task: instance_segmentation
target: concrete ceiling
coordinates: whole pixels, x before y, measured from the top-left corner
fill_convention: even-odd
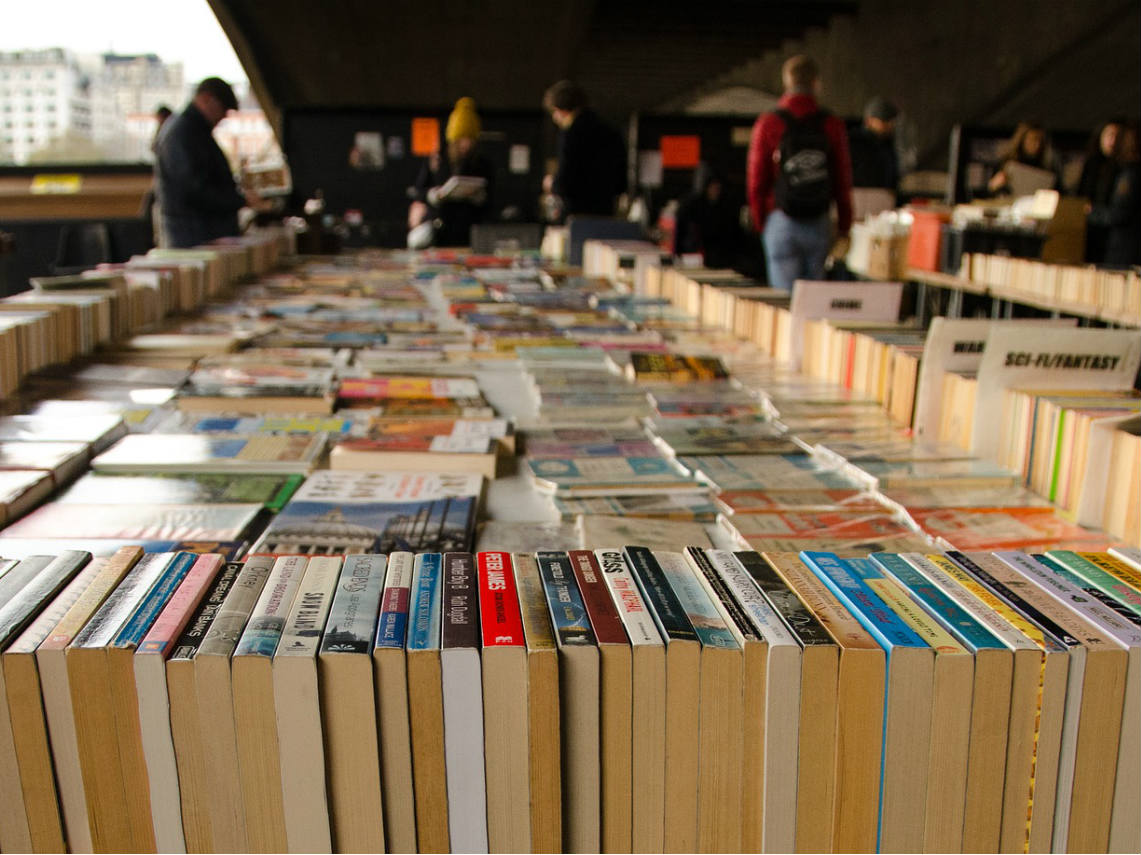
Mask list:
[[[582,83],[599,110],[614,117],[649,109],[815,27],[824,26],[834,15],[855,12],[858,0],[558,0],[329,0],[209,0],[271,120],[278,127],[282,113],[294,108],[339,106],[405,108],[447,107],[460,95],[472,95],[482,107],[494,109],[537,109],[546,86],[568,76]]]

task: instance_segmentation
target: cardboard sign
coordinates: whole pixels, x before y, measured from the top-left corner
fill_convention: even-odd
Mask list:
[[[661,136],[660,143],[660,149],[663,168],[694,168],[700,163],[701,145],[700,137],[694,135],[674,136]]]
[[[412,118],[411,129],[411,148],[413,156],[429,156],[437,152],[440,146],[440,123],[438,119],[429,117]]]
[[[902,283],[894,282],[814,281],[796,280],[790,304],[792,356],[794,367],[798,368],[801,362],[803,342],[803,328],[806,321],[824,319],[893,323],[898,320],[903,287]]]
[[[991,330],[1002,325],[1072,327],[1076,324],[1076,319],[1035,319],[996,321],[989,319],[950,319],[943,317],[934,317],[929,328],[920,365],[915,407],[914,438],[934,440],[939,428],[942,406],[942,378],[946,372],[965,373],[977,373],[982,360],[986,342]]]
[[[1012,388],[1043,390],[1085,390],[1096,389],[1115,391],[1131,389],[1141,361],[1141,339],[1136,330],[1118,330],[1083,328],[1052,330],[1046,335],[1041,328],[1003,326],[993,328],[988,336],[978,374],[972,447],[972,453],[991,460],[996,457],[1001,424],[1003,391]]]

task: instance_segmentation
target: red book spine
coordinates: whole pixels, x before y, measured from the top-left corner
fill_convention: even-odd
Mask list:
[[[478,587],[483,647],[508,646],[522,646],[525,642],[519,601],[514,579],[513,567],[510,552],[480,552],[477,556]]]
[[[576,550],[568,552],[585,606],[599,644],[628,644],[628,639],[620,617],[606,584],[594,553],[588,550]]]

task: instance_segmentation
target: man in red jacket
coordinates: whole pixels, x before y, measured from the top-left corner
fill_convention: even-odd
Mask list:
[[[837,237],[846,240],[852,221],[850,157],[844,121],[818,106],[820,82],[817,64],[807,56],[795,56],[786,61],[782,69],[783,95],[775,112],[760,115],[752,131],[747,168],[748,199],[755,227],[762,234],[770,286],[790,291],[796,279],[823,279],[826,258],[833,242],[830,206],[835,203],[837,216]]]

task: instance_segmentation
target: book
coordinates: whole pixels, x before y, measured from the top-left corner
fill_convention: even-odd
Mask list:
[[[137,647],[133,663],[141,741],[150,793],[149,801],[156,845],[161,851],[178,851],[186,848],[181,809],[181,796],[170,714],[170,699],[166,676],[166,658],[222,566],[222,556],[215,554],[199,556]]]
[[[969,748],[965,759],[960,846],[971,851],[997,849],[1001,825],[1002,781],[1004,776],[1014,656],[1004,644],[942,590],[899,555],[878,553],[870,556],[885,573],[907,589],[910,596],[947,631],[952,633],[974,656],[968,741]],[[933,731],[952,736],[945,727],[933,723]],[[934,768],[947,768],[932,753],[932,763]],[[932,783],[937,789],[947,785],[948,777]],[[935,831],[929,818],[928,837]]]
[[[528,778],[531,795],[529,818],[533,851],[561,851],[563,847],[562,826],[562,783],[560,681],[557,639],[548,607],[544,585],[534,553],[516,552],[512,558],[527,650],[527,728],[529,752]]]
[[[128,475],[115,475],[88,472],[53,500],[57,503],[128,505],[136,503],[145,495],[147,503],[152,505],[259,504],[269,511],[280,510],[304,480],[303,475],[265,475],[234,473],[228,475],[205,473],[184,474],[176,473],[159,473]]]
[[[213,777],[205,764],[205,738],[199,713],[194,658],[243,568],[242,562],[230,561],[223,566],[171,647],[166,662],[165,682],[169,700],[169,717],[171,738],[173,744],[183,831],[188,851],[204,851],[210,847],[212,839],[212,817],[209,810],[207,789]]]
[[[467,472],[480,474],[490,479],[495,478],[499,463],[500,442],[492,436],[475,434],[463,435],[432,435],[425,433],[405,436],[378,438],[347,438],[334,443],[329,455],[329,468],[336,470],[357,470],[387,472],[399,471],[456,473]]]
[[[334,410],[334,368],[292,365],[280,363],[216,363],[197,366],[177,392],[176,404],[180,410],[199,412],[228,412],[253,415],[278,414],[305,414],[328,415]]]
[[[511,556],[508,551],[480,551],[476,557],[479,598],[484,736],[484,753],[487,785],[487,836],[489,852],[529,851],[531,846],[529,758],[528,721],[528,670],[524,628]]]
[[[311,433],[324,432],[333,437],[345,434],[356,424],[352,418],[335,416],[267,415],[240,415],[224,411],[216,412],[197,412],[175,411],[154,427],[153,433],[208,433],[243,434]]]
[[[713,546],[703,523],[635,517],[631,518],[600,515],[580,515],[576,521],[576,527],[580,534],[583,547],[589,549],[630,545],[638,545],[673,551],[682,551],[688,546]]]
[[[226,473],[241,472],[260,474],[292,473],[305,474],[311,470],[325,447],[327,435],[323,433],[311,434],[271,435],[129,434],[107,451],[93,459],[91,465],[97,471],[118,474],[136,472]]]
[[[0,525],[19,519],[50,496],[55,486],[49,473],[41,470],[13,470],[0,472]]]
[[[43,683],[36,659],[36,651],[104,570],[107,562],[101,559],[88,561],[27,627],[3,652],[3,672],[0,678],[4,685],[4,697],[0,700],[6,707],[8,724],[0,726],[10,731],[13,743],[11,756],[4,751],[6,759],[14,760],[18,768],[5,773],[5,789],[18,781],[20,793],[5,792],[3,829],[4,844],[30,851],[62,851],[66,845],[43,697]],[[21,838],[13,845],[13,838]]]
[[[333,851],[378,851],[384,848],[385,835],[376,703],[372,655],[385,580],[386,558],[382,555],[350,555],[345,558],[320,643],[318,659],[321,720],[324,735],[329,821]]]
[[[850,568],[847,561],[826,553],[802,552],[800,557],[887,651],[887,672],[883,755],[880,787],[881,807],[877,848],[894,851],[920,850],[924,840],[931,726],[934,655],[927,643],[900,619]]]
[[[387,848],[391,851],[412,851],[417,843],[410,727],[410,718],[405,643],[409,622],[410,596],[414,567],[414,555],[406,550],[389,554],[373,651],[377,717],[381,766],[380,772],[383,797],[383,820]]]
[[[309,561],[306,556],[283,556],[277,558],[231,655],[230,670],[232,688],[234,728],[247,847],[252,851],[286,851],[287,841],[277,717],[272,662]]]
[[[734,490],[721,492],[714,498],[721,513],[729,515],[788,511],[795,512],[869,512],[880,511],[884,508],[871,493],[857,490]]]
[[[720,510],[713,502],[707,489],[693,492],[671,492],[654,495],[617,495],[575,498],[554,496],[554,505],[564,520],[573,520],[580,514],[590,515],[595,514],[624,517],[643,517],[696,522],[712,522]]]
[[[84,442],[65,442],[18,440],[0,440],[0,471],[23,470],[33,470],[49,473],[53,485],[57,488],[74,480],[83,472],[90,458],[90,446]]]
[[[453,847],[461,851],[484,852],[488,850],[487,823],[487,800],[485,772],[481,645],[479,627],[478,580],[474,557],[471,553],[446,553],[443,557],[443,570],[440,657],[443,709],[445,765],[447,780],[449,835]]]
[[[80,419],[41,415],[18,415],[0,416],[0,441],[35,441],[82,442],[89,445],[93,453],[101,452],[127,433],[127,426],[119,415],[93,415]]]
[[[74,848],[92,849],[92,839],[87,813],[87,802],[65,650],[101,607],[112,591],[117,591],[120,584],[144,554],[138,546],[128,546],[119,550],[103,564],[96,577],[36,649],[36,664],[40,674],[41,690],[59,798],[59,808],[65,837]]]
[[[437,399],[462,400],[470,403],[483,397],[477,380],[469,377],[432,377],[389,375],[380,377],[360,378],[346,378],[341,380],[337,392],[338,398],[350,406],[363,406],[384,405],[395,400],[409,399],[423,401]]]
[[[578,549],[582,546],[582,538],[574,523],[504,520],[488,520],[479,524],[475,551],[529,552]]]
[[[332,852],[331,828],[325,776],[326,765],[325,744],[321,712],[317,655],[342,567],[341,556],[317,556],[309,559],[273,656],[272,667],[273,694],[281,775],[281,794],[285,837],[290,851],[311,852]]]
[[[695,483],[685,468],[672,460],[662,457],[581,457],[577,458],[525,458],[537,489],[560,496],[634,495],[667,490],[693,491]]]
[[[801,648],[797,689],[796,722],[781,722],[792,747],[784,746],[774,759],[792,765],[792,770],[781,769],[792,793],[779,796],[783,803],[766,805],[766,824],[778,815],[782,819],[773,829],[774,840],[779,833],[796,841],[796,845],[810,850],[828,846],[833,836],[837,739],[836,700],[839,651],[836,644],[816,617],[774,569],[773,565],[752,550],[734,554],[765,598],[788,626]]]
[[[667,807],[663,834],[666,851],[696,851],[698,835],[698,796],[699,744],[694,735],[700,733],[700,706],[693,701],[700,696],[700,640],[652,549],[638,546],[626,546],[622,553],[638,584],[639,591],[649,607],[659,632],[665,643],[666,692],[665,709],[665,803]]]
[[[600,780],[601,841],[603,851],[630,851],[632,844],[632,654],[631,645],[606,585],[599,563],[593,551],[589,548],[568,552],[576,582],[594,632],[599,653],[599,730],[601,761]]]
[[[1015,740],[1013,726],[1008,739],[1007,769],[1026,770],[1027,788],[1015,787],[1009,794],[1004,788],[1004,805],[1001,841],[1004,845],[1035,848],[1050,846],[1055,825],[1062,737],[1070,693],[1082,684],[1079,678],[1070,679],[1074,660],[1083,655],[1078,640],[994,575],[1005,573],[1005,564],[989,553],[964,553],[952,551],[945,556],[927,555],[927,559],[946,573],[952,572],[940,562],[946,562],[959,571],[966,570],[965,580],[956,573],[951,574],[959,584],[968,585],[976,597],[986,596],[999,604],[1004,617],[1039,645],[1044,655],[1037,677],[1035,702],[1031,710],[1033,727],[1030,740]],[[1012,757],[1011,745],[1021,750],[1021,754]],[[1012,690],[1012,719],[1014,708],[1014,695]]]
[[[407,649],[408,705],[409,710],[417,842],[420,851],[445,851],[450,849],[450,832],[445,755],[441,660],[442,586],[443,574],[442,555],[438,553],[421,553],[416,555],[410,597]]]
[[[66,661],[91,836],[95,848],[126,850],[136,848],[153,849],[155,845],[145,764],[138,740],[139,722],[131,664],[135,647],[197,557],[189,553],[158,553],[145,557],[133,568],[67,648]]]
[[[251,549],[251,553],[368,554],[401,551],[421,552],[444,547],[455,550],[470,548],[475,528],[476,513],[482,497],[484,478],[476,474],[382,473],[321,470],[311,475],[269,524],[259,540]]]
[[[4,666],[0,671],[0,769],[2,776],[0,787],[0,844],[6,848],[30,850],[32,843],[32,818],[25,790],[33,775],[50,778],[50,768],[34,768],[25,746],[26,734],[19,728],[20,722],[43,723],[35,710],[24,709],[17,693],[21,688],[18,676],[11,672],[15,667],[13,647],[17,637],[37,615],[83,568],[92,559],[90,553],[76,551],[64,553],[43,565],[31,579],[0,608],[0,649],[4,650],[3,657]],[[23,575],[17,565],[8,572]],[[37,839],[44,832],[37,828]],[[32,810],[37,809],[33,798]]]
[[[1040,601],[1039,593],[1045,593],[1050,602],[1049,614],[1074,631],[1082,631],[1078,637],[1086,648],[1085,679],[1081,692],[1081,711],[1063,725],[1063,754],[1059,776],[1059,807],[1062,816],[1055,821],[1053,845],[1080,848],[1108,846],[1110,826],[1114,811],[1125,804],[1109,794],[1117,774],[1113,762],[1120,752],[1120,739],[1124,734],[1128,742],[1137,743],[1135,722],[1125,722],[1123,706],[1126,691],[1136,692],[1141,673],[1141,622],[1135,621],[1129,611],[1113,609],[1114,602],[1091,596],[1093,592],[1075,583],[1067,571],[1047,566],[1022,552],[1004,551],[994,555],[1035,587],[1034,600]],[[1031,591],[1005,573],[1001,581],[1030,597]],[[1074,741],[1072,769],[1066,745]],[[1127,827],[1133,823],[1122,815],[1116,819]],[[1134,763],[1133,753],[1126,750],[1126,763]]]
[[[833,840],[833,851],[874,851],[880,807],[879,781],[883,731],[886,667],[884,650],[794,553],[764,553],[763,558],[796,594],[828,632],[839,648],[837,699],[837,747],[835,759],[835,801]]]
[[[545,551],[535,554],[559,651],[559,685],[562,749],[562,797],[563,851],[601,852],[600,688],[600,669],[598,645],[582,597],[575,579],[571,560],[566,552]]]
[[[664,643],[622,552],[617,549],[596,549],[595,555],[615,607],[625,629],[631,648],[631,732],[630,737],[631,851],[660,851],[664,845],[665,801],[666,672]]]
[[[965,807],[974,675],[973,653],[961,644],[917,603],[910,598],[905,587],[885,575],[876,563],[867,559],[854,558],[848,561],[849,566],[934,652],[934,681],[932,689],[931,741],[928,750],[929,773],[926,783],[926,803],[924,833],[925,846],[932,850],[961,850]]]
[[[672,383],[723,380],[729,378],[729,372],[719,357],[711,356],[689,355],[633,350],[630,354],[630,360],[626,367],[626,375],[630,380],[642,383]]]
[[[195,505],[153,504],[140,494],[139,500],[131,504],[90,504],[49,502],[3,530],[4,537],[49,539],[64,531],[72,538],[102,538],[152,540],[211,540],[234,541],[241,540],[263,508],[257,504],[211,504]]]
[[[743,807],[743,757],[745,749],[745,647],[758,639],[742,613],[733,614],[737,609],[701,548],[688,547],[683,554],[685,563],[672,558],[662,562],[663,552],[659,557],[702,643],[700,743],[698,837],[704,851],[735,851],[741,848],[741,825],[739,821]]]
[[[843,473],[839,467],[821,462],[807,455],[700,455],[680,457],[680,463],[695,473],[698,478],[722,491],[744,490],[801,489],[815,490],[826,489],[854,489],[859,487]]]

